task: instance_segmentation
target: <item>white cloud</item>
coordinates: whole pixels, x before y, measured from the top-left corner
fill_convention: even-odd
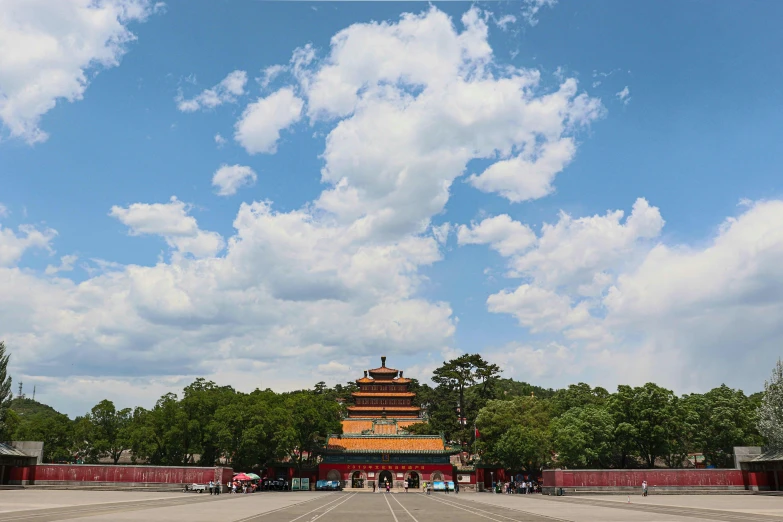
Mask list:
[[[10,212],[6,205],[0,203],[0,218],[8,217],[10,214]]]
[[[489,244],[503,256],[509,256],[523,252],[535,243],[537,239],[535,234],[529,227],[511,219],[507,214],[497,216],[485,219],[479,224],[473,223],[470,227],[463,225],[458,228],[458,244],[462,245],[469,244]]]
[[[495,23],[501,30],[506,31],[510,25],[513,25],[517,20],[515,16],[508,14],[495,20]]]
[[[59,100],[74,101],[81,100],[94,71],[117,66],[129,43],[136,37],[128,28],[129,24],[146,20],[152,11],[150,0],[0,0],[0,115],[0,119],[13,137],[19,137],[31,144],[44,141],[49,137],[39,126],[41,117],[53,108]]]
[[[453,227],[450,222],[445,222],[440,225],[436,226],[432,226],[432,233],[437,242],[442,245],[446,243]]]
[[[541,92],[539,71],[509,67],[495,67],[483,14],[473,8],[462,17],[463,31],[457,31],[448,16],[434,8],[419,15],[404,15],[398,23],[355,24],[334,36],[328,57],[300,75],[300,85],[307,98],[307,113],[313,121],[340,121],[327,136],[321,180],[332,185],[315,203],[345,223],[360,220],[371,233],[395,235],[422,232],[429,226],[429,217],[443,211],[452,181],[463,175],[470,160],[502,158],[494,170],[500,171],[513,153],[529,163],[518,169],[507,169],[503,176],[488,174],[473,180],[482,190],[497,191],[514,200],[540,197],[551,191],[551,182],[558,171],[557,161],[564,166],[576,149],[569,135],[602,115],[601,102],[578,91],[575,79],[565,79],[556,92]]]
[[[548,195],[554,191],[553,182],[555,177],[572,159],[576,150],[576,146],[571,138],[564,138],[557,141],[544,144],[535,151],[527,150],[510,159],[496,162],[489,167],[480,175],[473,175],[468,179],[472,185],[485,192],[497,192],[512,202],[518,202],[541,198]],[[525,149],[534,149],[535,145],[531,145]]]
[[[134,236],[145,235],[158,235],[164,238],[168,245],[181,253],[189,253],[197,257],[206,257],[213,256],[222,250],[225,245],[222,237],[214,232],[201,231],[198,226],[195,218],[188,214],[190,207],[173,196],[168,203],[160,204],[135,203],[126,208],[117,206],[112,207],[110,214],[129,228],[129,234]]]
[[[214,140],[219,149],[220,148],[221,148],[226,144],[227,140],[219,133],[218,133],[214,136]]]
[[[211,109],[226,103],[232,103],[236,102],[238,97],[243,95],[245,92],[244,88],[247,82],[247,73],[242,70],[235,70],[227,75],[223,80],[213,87],[205,90],[193,98],[189,99],[184,98],[181,91],[175,99],[179,111],[186,112],[194,112],[203,109]]]
[[[557,0],[522,0],[522,7],[521,11],[522,17],[530,26],[534,26],[538,24],[537,14],[542,7],[553,7],[557,4]]]
[[[74,267],[74,263],[78,260],[78,256],[74,255],[65,255],[60,258],[61,263],[59,266],[53,265],[48,265],[45,270],[46,275],[52,275],[56,274],[60,272],[65,272],[72,271]]]
[[[30,249],[38,248],[52,251],[50,244],[57,234],[55,230],[47,228],[41,230],[31,225],[20,225],[18,228],[18,234],[9,228],[4,228],[0,224],[0,267],[9,266],[16,264],[25,252]]]
[[[248,166],[234,165],[222,165],[214,174],[212,180],[212,185],[217,188],[217,194],[223,196],[227,196],[235,194],[241,187],[253,184],[257,180],[257,176],[254,170]]]
[[[616,97],[626,105],[630,102],[631,99],[630,94],[629,87],[625,86],[622,90],[615,94]]]
[[[620,381],[638,383],[652,379],[685,392],[701,390],[721,382],[757,390],[767,368],[778,355],[783,329],[778,319],[783,311],[783,232],[777,224],[783,221],[783,201],[753,202],[740,216],[726,220],[711,241],[695,246],[664,244],[659,237],[663,222],[658,210],[640,198],[623,224],[621,211],[577,219],[562,213],[558,224],[545,226],[534,249],[510,258],[512,266],[529,280],[513,290],[504,290],[487,298],[488,311],[513,315],[531,333],[551,332],[550,339],[564,339],[585,370],[604,384],[617,385],[618,379],[606,375],[624,375]],[[628,364],[636,365],[631,373],[622,371]]]
[[[280,132],[300,120],[304,104],[303,100],[296,96],[292,88],[283,88],[265,98],[261,98],[247,106],[240,119],[235,126],[235,140],[251,154],[262,153],[272,154],[276,152],[277,143],[280,138]]]
[[[640,198],[634,203],[631,214],[622,222],[624,214],[622,210],[608,212],[603,216],[597,215],[575,219],[562,211],[556,224],[544,224],[535,249],[511,260],[512,272],[535,278],[537,283],[550,288],[588,284],[594,282],[594,275],[614,267],[623,266],[624,261],[633,261],[635,250],[645,241],[658,237],[664,224],[658,208],[650,206],[646,199]]]
[[[288,67],[283,65],[273,65],[266,68],[262,71],[262,77],[258,80],[262,88],[266,89],[272,81],[280,75],[288,70]]]

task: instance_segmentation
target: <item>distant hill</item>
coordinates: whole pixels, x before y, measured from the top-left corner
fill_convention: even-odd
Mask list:
[[[66,416],[52,408],[52,407],[29,398],[13,398],[9,407],[22,418],[37,417],[51,417]]]

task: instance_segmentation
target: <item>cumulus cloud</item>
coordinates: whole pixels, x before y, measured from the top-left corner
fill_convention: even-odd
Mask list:
[[[222,148],[227,142],[227,140],[219,133],[217,133],[214,137],[215,144],[216,144],[218,148]]]
[[[153,12],[154,7],[149,0],[4,0],[0,3],[3,14],[0,18],[0,120],[11,136],[21,138],[30,144],[45,141],[49,135],[39,127],[40,119],[61,100],[70,102],[81,100],[89,84],[89,79],[96,70],[117,66],[128,45],[136,37],[128,28],[130,23],[143,21]]]
[[[0,224],[0,267],[9,266],[16,264],[27,250],[38,248],[52,252],[51,243],[57,234],[55,230],[47,228],[40,229],[32,225],[25,224],[18,227],[18,233],[9,228],[4,228]]]
[[[480,223],[469,226],[461,225],[458,230],[458,244],[462,245],[469,244],[488,244],[504,256],[508,256],[525,251],[537,241],[535,233],[528,227],[517,221],[512,220],[507,214],[497,216],[485,219]]]
[[[639,198],[625,221],[622,210],[578,219],[562,212],[556,224],[545,225],[534,246],[521,254],[507,251],[511,277],[525,277],[524,284],[489,295],[487,306],[490,312],[510,314],[532,333],[548,332],[567,344],[586,370],[609,386],[618,383],[606,377],[607,370],[641,381],[653,379],[689,392],[725,382],[741,387],[763,379],[763,367],[776,357],[783,329],[775,318],[783,312],[783,269],[778,261],[783,253],[783,234],[777,225],[783,218],[783,201],[758,201],[746,207],[741,215],[726,220],[713,239],[697,247],[664,243],[660,235],[664,222],[658,209]],[[625,366],[640,361],[632,373],[622,373]],[[735,358],[737,347],[743,347],[743,357]]]
[[[222,250],[225,244],[222,237],[218,233],[205,231],[199,229],[196,219],[189,215],[190,206],[172,196],[169,203],[162,204],[135,203],[127,207],[114,206],[109,213],[129,228],[129,234],[134,236],[145,235],[158,235],[164,238],[168,245],[183,254],[188,253],[198,257],[206,257],[213,256]]]
[[[534,26],[538,24],[538,20],[537,16],[542,7],[553,7],[557,4],[557,0],[522,0],[522,4],[521,13],[522,17],[530,26]]]
[[[552,180],[576,151],[569,135],[600,117],[603,111],[600,101],[578,91],[576,80],[567,77],[554,92],[542,91],[539,71],[509,67],[496,67],[483,14],[472,8],[461,18],[462,30],[458,32],[449,17],[435,8],[418,15],[404,15],[398,23],[356,24],[335,35],[327,58],[306,69],[298,76],[307,101],[307,113],[312,121],[340,121],[327,136],[321,180],[333,186],[322,194],[315,204],[344,223],[359,220],[373,233],[393,235],[422,232],[429,224],[429,217],[443,211],[453,181],[464,174],[470,160],[501,158],[494,171],[504,170],[502,175],[489,172],[471,181],[481,190],[498,192],[512,200],[533,199],[550,193]],[[503,167],[508,159],[518,155],[525,165]]]
[[[223,196],[227,196],[235,194],[241,187],[255,183],[257,176],[254,170],[248,166],[234,165],[222,165],[214,174],[212,180],[212,185],[217,188],[217,194]]]
[[[615,94],[616,97],[626,105],[630,102],[631,97],[630,96],[630,91],[628,86],[625,86],[622,90]]]
[[[74,255],[65,255],[60,258],[60,265],[48,265],[45,270],[45,274],[49,275],[53,275],[62,272],[67,272],[72,271],[74,267],[74,263],[78,260],[78,256]]]
[[[191,99],[185,99],[180,91],[175,99],[179,111],[186,112],[194,112],[203,109],[211,109],[226,103],[232,103],[236,102],[237,98],[245,93],[245,86],[247,82],[247,73],[242,70],[235,70],[227,75],[223,80],[213,87],[205,90]]]
[[[274,154],[277,148],[277,143],[280,138],[280,132],[298,121],[301,117],[304,101],[296,96],[292,88],[285,87],[264,98],[260,98],[247,106],[236,125],[234,138],[249,154],[263,153]]]

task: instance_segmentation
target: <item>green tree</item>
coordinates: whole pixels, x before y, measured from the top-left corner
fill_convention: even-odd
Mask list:
[[[340,405],[333,400],[310,392],[297,392],[287,396],[278,411],[279,418],[274,419],[274,425],[278,428],[274,436],[278,453],[287,455],[294,464],[297,470],[297,476],[301,475],[302,466],[314,464],[317,452],[324,444],[328,434],[342,434],[342,419]]]
[[[610,466],[614,447],[614,420],[611,414],[604,407],[593,404],[587,404],[583,406],[571,408],[558,418],[552,420],[553,443],[557,456],[558,464],[572,468],[606,468]]]
[[[434,395],[436,400],[431,406],[431,415],[437,424],[443,423],[444,431],[453,438],[461,442],[471,441],[473,432],[472,426],[478,411],[494,394],[494,387],[501,371],[499,367],[486,361],[478,354],[465,354],[457,358],[444,363],[434,371],[432,380],[438,385],[438,389]],[[466,419],[464,424],[459,424],[458,420],[460,416]],[[448,423],[448,414],[454,421]]]
[[[683,428],[682,410],[677,397],[669,390],[660,387],[652,383],[648,383],[641,387],[618,386],[618,391],[610,397],[607,404],[615,422],[615,431],[616,449],[621,467],[627,467],[631,462],[630,457],[637,454],[648,468],[653,468],[657,459],[665,457],[673,463],[681,447],[680,435]]]
[[[540,471],[545,464],[551,460],[551,438],[548,430],[524,425],[516,425],[501,435],[500,439],[495,444],[492,452],[496,462],[513,471],[522,470],[532,473]]]
[[[570,385],[564,389],[557,390],[551,400],[553,409],[553,416],[560,416],[572,408],[577,407],[582,407],[588,405],[604,405],[610,396],[610,393],[605,389],[600,387],[592,388],[587,383],[579,383],[574,385]]]
[[[8,363],[11,355],[6,353],[6,348],[4,342],[0,340],[0,439],[9,438],[10,433],[6,425],[6,419],[10,406],[12,398],[12,393],[11,388],[12,384],[12,380],[8,372]]]
[[[272,391],[262,392],[258,390],[250,395],[236,394],[230,402],[218,408],[210,425],[210,429],[221,450],[234,469],[254,469],[266,466],[273,459],[278,456],[273,438],[274,423],[278,415],[272,410],[280,408]]]
[[[765,389],[761,405],[758,410],[758,430],[765,439],[769,447],[777,449],[783,449],[783,362],[779,358],[772,373],[770,380],[765,382]]]
[[[202,378],[197,378],[194,382],[184,388],[180,406],[187,419],[187,437],[183,438],[183,442],[188,447],[183,449],[187,452],[194,452],[200,455],[199,464],[203,466],[213,466],[220,455],[219,445],[209,427],[218,409],[222,406],[231,402],[236,394],[235,390],[229,386],[219,386]]]
[[[481,409],[476,419],[476,425],[480,433],[480,437],[475,445],[475,449],[486,462],[499,462],[505,457],[498,453],[498,444],[502,437],[513,428],[521,426],[525,428],[527,440],[548,441],[539,448],[535,454],[548,454],[551,449],[551,435],[549,431],[551,419],[549,402],[533,397],[517,397],[510,401],[498,400],[490,400],[485,407]],[[539,433],[534,437],[530,435],[531,430]]]
[[[724,384],[704,394],[691,394],[683,397],[683,402],[688,414],[688,428],[693,450],[703,452],[708,462],[718,467],[733,467],[733,448],[736,446],[761,444],[761,440],[756,427],[756,408],[753,401],[741,391],[732,389]]]
[[[131,408],[126,408],[118,411],[111,400],[103,400],[91,409],[90,413],[86,416],[87,432],[89,443],[89,454],[97,459],[108,457],[112,459],[113,463],[117,464],[123,452],[130,448],[129,430],[132,412]]]

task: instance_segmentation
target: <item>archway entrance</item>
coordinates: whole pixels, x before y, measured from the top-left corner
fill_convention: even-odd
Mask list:
[[[443,482],[444,478],[441,472],[437,471],[436,471],[431,474],[431,481],[434,482]]]
[[[363,488],[365,479],[363,472],[359,471],[354,471],[351,476],[351,488]]]
[[[392,474],[389,470],[385,470],[380,473],[378,479],[378,484],[379,488],[385,488],[387,481],[389,484],[389,486],[393,488],[394,483]]]
[[[326,477],[327,482],[328,481],[334,481],[336,482],[341,480],[341,476],[339,471],[333,469],[329,471]]]
[[[420,488],[420,477],[418,473],[414,471],[411,471],[407,473],[406,479],[408,483],[408,487],[415,490]]]

